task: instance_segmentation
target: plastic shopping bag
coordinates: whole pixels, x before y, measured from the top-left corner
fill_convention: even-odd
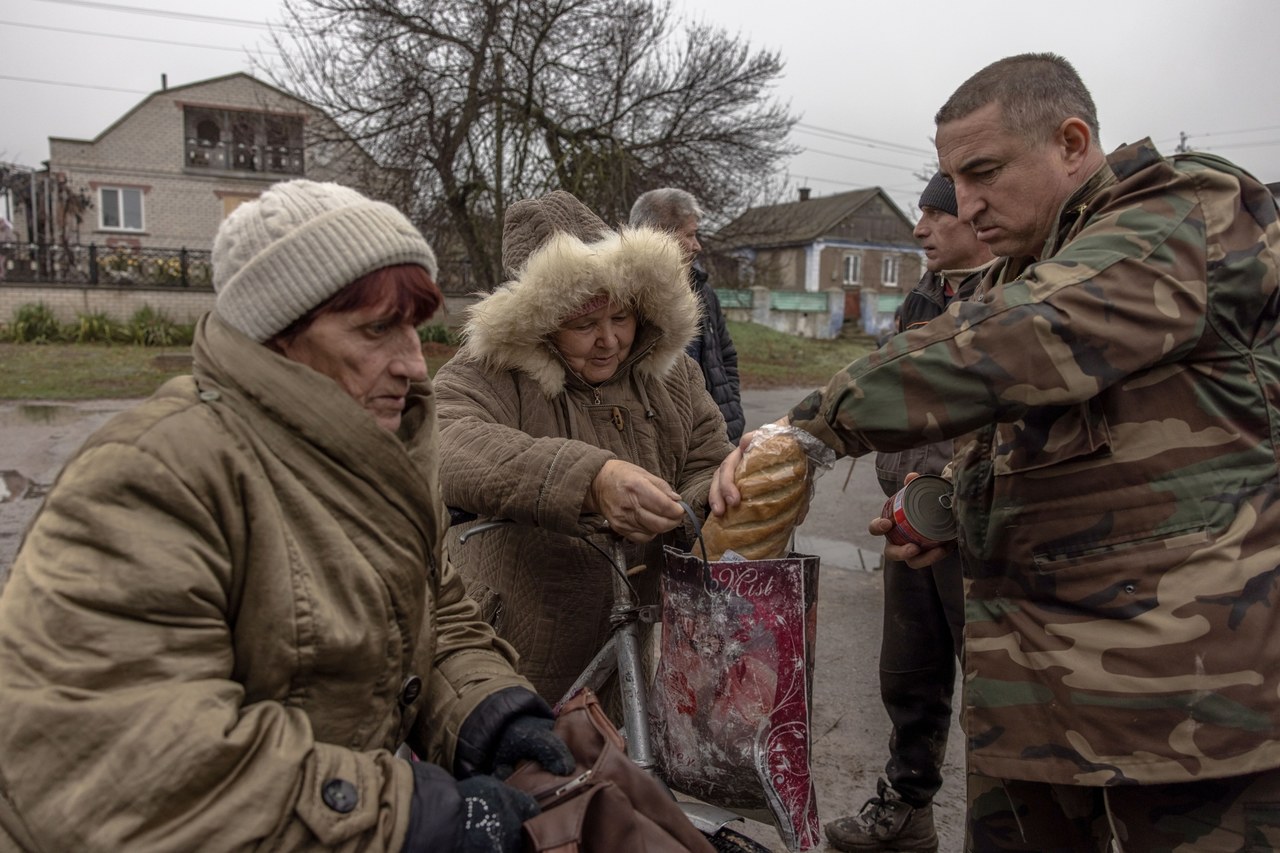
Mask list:
[[[663,583],[663,625],[660,658],[651,701],[655,747],[671,786],[706,802],[728,809],[767,809],[789,850],[808,850],[821,844],[814,786],[810,769],[810,729],[819,558],[795,554],[781,559],[705,562],[690,554],[667,547]]]

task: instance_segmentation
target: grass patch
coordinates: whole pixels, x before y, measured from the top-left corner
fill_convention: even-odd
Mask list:
[[[0,343],[0,400],[67,400],[145,398],[171,377],[190,373],[189,347],[162,348],[132,345],[70,344],[28,344]],[[425,353],[428,366],[432,374],[452,356],[453,348],[428,345]]]
[[[151,346],[53,343],[45,344],[0,343],[0,400],[69,400],[147,397],[170,377],[190,372],[189,363],[182,357],[190,351],[185,345],[166,348]],[[824,385],[831,375],[871,349],[870,340],[860,338],[819,341],[785,335],[754,324],[730,323],[730,331],[739,354],[741,382],[743,388],[761,388]],[[424,344],[424,354],[432,376],[457,350],[448,343],[429,341]]]
[[[161,369],[154,366],[154,358],[163,351],[152,348],[125,345],[71,344],[28,344],[0,343],[0,398],[42,400],[52,399],[71,400],[81,399],[146,397],[171,376],[190,371],[180,368]]]
[[[871,339],[863,337],[818,340],[803,338],[777,332],[758,324],[729,322],[729,330],[739,357],[740,385],[744,388],[766,388],[800,386],[823,387],[834,373],[875,348]]]

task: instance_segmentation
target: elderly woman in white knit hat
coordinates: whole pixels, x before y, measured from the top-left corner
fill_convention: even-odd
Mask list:
[[[679,245],[666,233],[640,228],[615,233],[571,194],[560,191],[510,206],[504,222],[503,264],[515,278],[470,309],[463,350],[436,375],[441,424],[441,480],[447,504],[518,522],[449,549],[472,591],[501,635],[520,653],[520,669],[546,699],[558,700],[605,642],[610,633],[611,577],[607,560],[577,536],[583,515],[603,515],[612,530],[629,540],[628,565],[649,567],[634,578],[644,604],[655,602],[663,544],[688,545],[680,498],[701,511],[713,470],[731,450],[721,412],[707,391],[699,365],[684,353],[699,324],[699,303],[687,284],[688,270]]]
[[[145,403],[109,422],[70,460],[29,531],[0,602],[0,849],[102,851],[219,849],[518,850],[521,821],[538,811],[532,799],[485,774],[527,756],[562,774],[574,766],[565,745],[550,732],[550,709],[512,669],[512,650],[483,622],[441,549],[447,518],[438,492],[434,403],[415,328],[439,306],[435,256],[418,231],[396,209],[334,184],[296,181],[280,184],[235,211],[218,231],[213,254],[216,307],[197,327],[193,375],[171,380]],[[405,741],[425,761],[405,762],[392,754]]]

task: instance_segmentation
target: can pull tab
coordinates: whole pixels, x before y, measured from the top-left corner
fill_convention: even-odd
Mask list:
[[[938,497],[938,501],[941,506],[946,509],[949,510],[953,509],[953,500],[951,494],[943,494]]]

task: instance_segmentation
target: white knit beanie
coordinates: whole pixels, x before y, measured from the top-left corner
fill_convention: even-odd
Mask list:
[[[358,278],[383,267],[401,264],[418,264],[435,279],[438,264],[430,246],[408,219],[391,205],[366,198],[357,191],[335,183],[294,180],[273,185],[257,199],[241,205],[221,224],[212,251],[213,283],[216,294],[215,312],[227,323],[258,342],[266,341]]]

